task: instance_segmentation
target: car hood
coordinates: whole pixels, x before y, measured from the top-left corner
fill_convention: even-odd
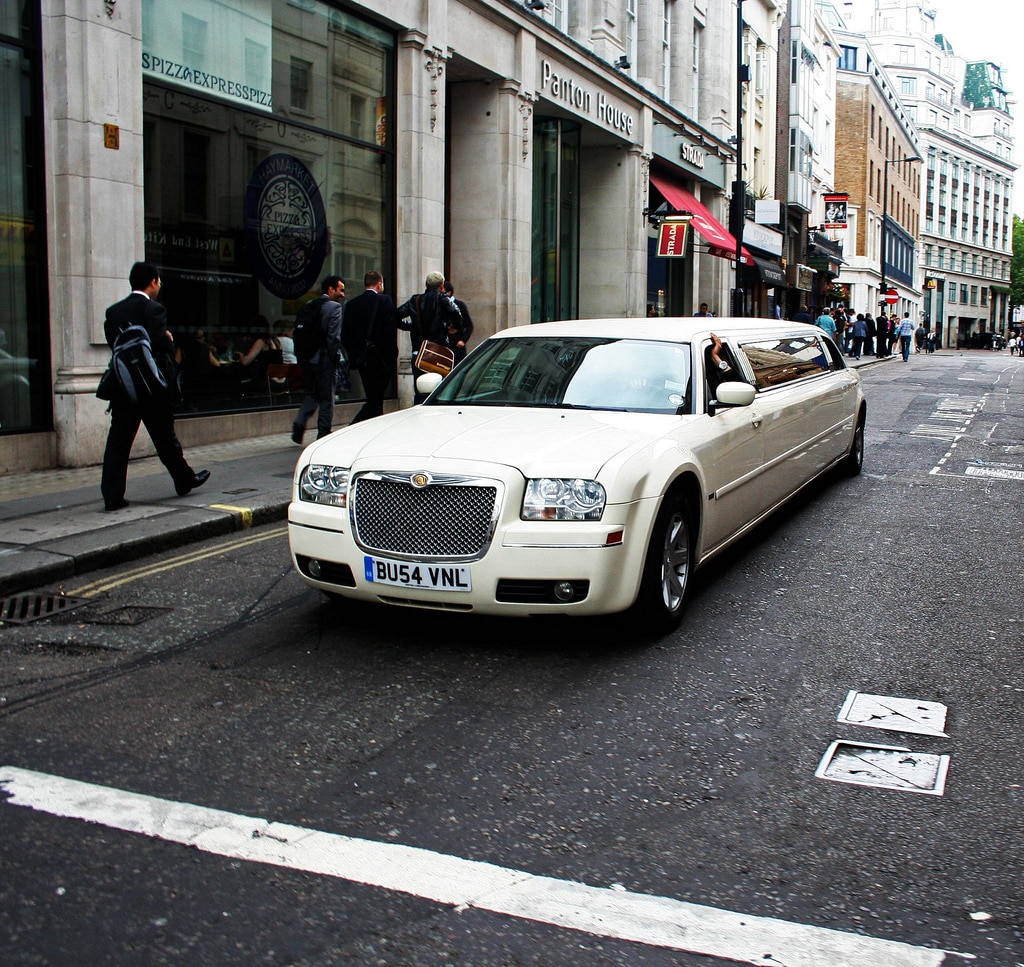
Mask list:
[[[579,476],[594,478],[607,461],[628,451],[647,447],[688,417],[647,414],[547,409],[438,406],[418,406],[411,409],[370,420],[336,431],[309,447],[304,456],[305,462],[367,468],[376,463],[390,467],[406,463],[420,465],[426,470],[447,460],[498,464],[519,469],[525,476]]]

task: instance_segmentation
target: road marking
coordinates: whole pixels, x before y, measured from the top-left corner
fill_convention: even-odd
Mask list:
[[[83,586],[67,593],[79,597],[91,597],[111,590],[134,581],[202,560],[221,555],[240,548],[283,537],[287,532],[287,527],[281,526],[259,534],[232,540],[217,547],[190,552],[155,563],[147,564]]]
[[[672,899],[562,880],[398,844],[374,842],[153,797],[13,767],[0,767],[0,784],[6,803],[190,846],[216,855],[324,875],[409,894],[462,910],[472,908],[602,936],[764,967],[880,967],[951,967],[952,959],[972,961],[976,957],[765,917],[752,916]]]
[[[212,509],[218,509],[225,510],[239,515],[241,519],[242,527],[246,529],[251,528],[253,519],[253,512],[251,508],[244,507],[225,504],[213,504],[209,505]]]

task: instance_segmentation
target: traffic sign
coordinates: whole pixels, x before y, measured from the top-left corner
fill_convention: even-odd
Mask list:
[[[897,303],[899,298],[898,291],[890,287],[885,294],[884,300],[887,304],[892,305]]]

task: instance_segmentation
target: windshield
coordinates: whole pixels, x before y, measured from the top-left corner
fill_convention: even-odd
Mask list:
[[[589,337],[493,339],[464,360],[428,400],[428,405],[462,405],[573,408],[671,414],[689,413],[691,364],[689,344]]]

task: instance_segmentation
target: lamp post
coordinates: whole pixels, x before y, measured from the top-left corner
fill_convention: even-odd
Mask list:
[[[883,214],[881,230],[880,275],[880,289],[879,294],[880,306],[884,307],[887,288],[887,263],[888,209],[889,165],[901,163],[919,162],[923,160],[920,156],[910,156],[900,159],[884,159],[883,200]]]

